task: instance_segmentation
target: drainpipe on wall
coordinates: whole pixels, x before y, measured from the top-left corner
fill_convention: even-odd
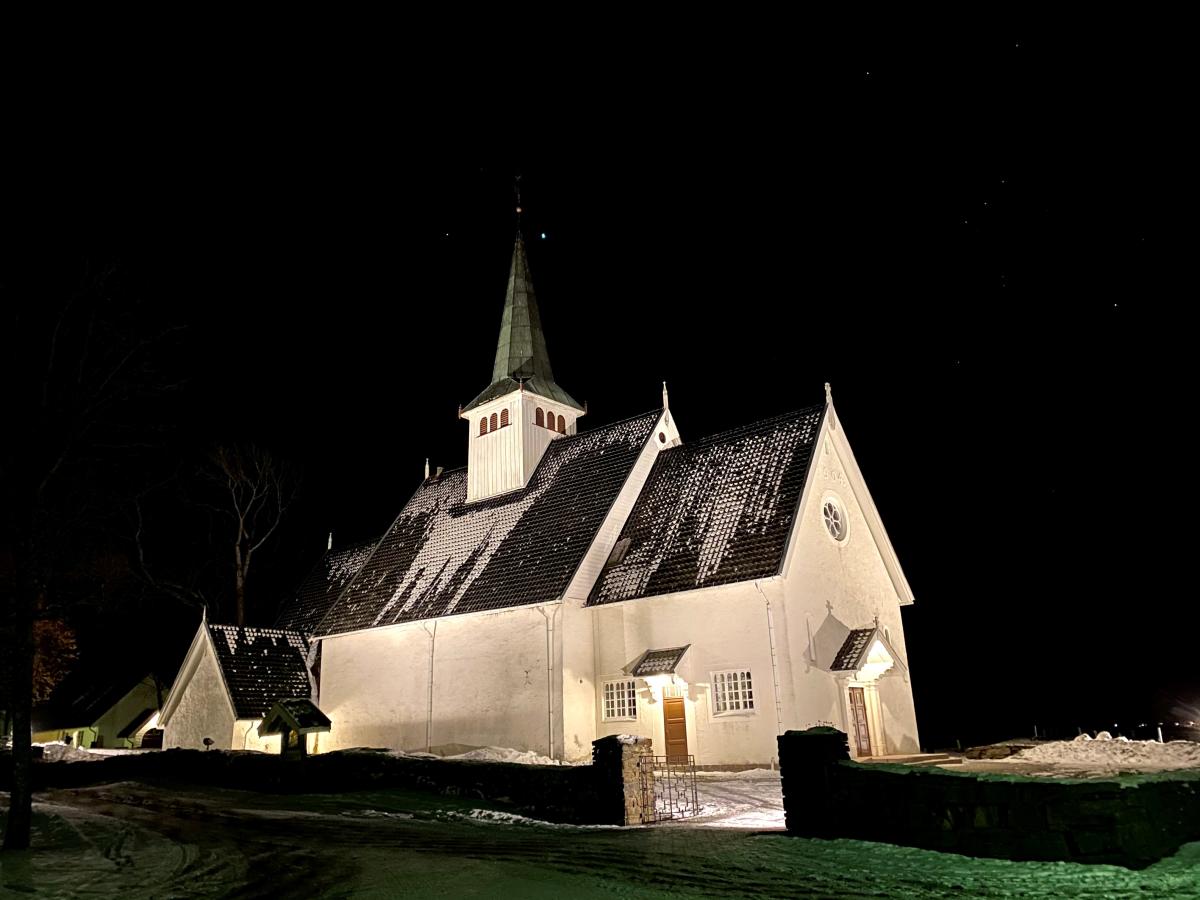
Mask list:
[[[771,603],[756,580],[754,585],[764,600],[766,611],[771,664],[773,680],[774,696],[777,724],[777,735],[781,735],[783,731],[779,681],[777,659],[775,644],[773,622],[773,615]]]
[[[428,678],[427,721],[426,734],[426,752],[431,752],[432,740],[432,725],[434,678],[434,660],[436,635],[438,620],[434,619],[432,632],[426,624],[422,623],[422,628],[430,638],[429,655]]]
[[[552,695],[553,669],[552,641],[554,630],[554,621],[560,607],[556,606],[549,615],[543,607],[538,608],[546,623],[546,640],[547,674],[546,686],[547,694],[548,750],[547,757],[554,758]]]

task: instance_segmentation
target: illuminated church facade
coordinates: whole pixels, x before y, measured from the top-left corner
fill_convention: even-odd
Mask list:
[[[328,733],[307,736],[312,752],[360,746],[447,754],[485,745],[531,751],[566,762],[589,759],[593,739],[625,732],[651,738],[656,752],[710,766],[771,764],[781,731],[829,723],[847,732],[855,757],[910,753],[920,750],[901,611],[913,596],[857,464],[829,392],[816,405],[698,440],[684,442],[663,387],[661,407],[611,424],[580,429],[584,408],[555,381],[521,235],[515,241],[491,383],[460,412],[469,430],[466,468],[427,474],[381,539],[327,552],[270,629],[202,624],[163,708],[164,746],[272,749],[280,740],[257,729],[273,702],[290,697],[310,698],[331,720]]]

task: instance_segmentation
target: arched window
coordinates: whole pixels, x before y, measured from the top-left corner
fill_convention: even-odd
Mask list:
[[[535,415],[535,423],[537,426],[544,427],[545,423],[544,415],[543,411],[540,407],[536,408]]]
[[[497,414],[493,413],[490,417],[490,431],[494,431],[497,430],[498,426]]]
[[[487,420],[486,417],[480,419],[479,424],[479,434],[482,435],[486,434],[488,430]]]
[[[500,427],[507,427],[509,424],[509,410],[506,408],[501,410],[500,415]]]
[[[557,429],[559,433],[564,434],[566,433],[566,425],[564,417],[560,415],[557,419]]]

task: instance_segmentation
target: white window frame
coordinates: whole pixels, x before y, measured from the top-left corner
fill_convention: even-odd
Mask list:
[[[605,679],[601,686],[601,703],[602,721],[638,721],[637,686],[635,678]],[[627,712],[621,715],[617,711],[624,706]],[[610,688],[612,689],[611,706],[610,705]],[[612,708],[613,714],[609,715]]]
[[[845,505],[837,495],[829,494],[823,498],[821,505],[821,517],[827,536],[837,544],[845,543],[849,535],[849,519]],[[826,513],[826,507],[832,507],[836,513],[837,521],[840,526],[840,534],[836,535],[831,531],[829,518]]]
[[[754,715],[757,711],[751,667],[746,666],[710,672],[710,704],[713,717]],[[732,691],[734,696],[729,696]]]

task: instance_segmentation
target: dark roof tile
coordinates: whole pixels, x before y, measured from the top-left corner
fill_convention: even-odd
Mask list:
[[[304,635],[296,631],[208,624],[208,629],[216,650],[217,658],[230,692],[238,719],[261,718],[279,699],[295,697],[311,698],[312,689],[307,662],[308,643]]]
[[[824,409],[815,406],[661,452],[620,535],[631,542],[621,561],[607,566],[587,601],[593,605],[700,588],[776,575],[780,568]]]
[[[631,674],[641,677],[657,674],[673,674],[691,644],[685,646],[665,649],[655,649],[647,650],[633,668]]]
[[[328,612],[341,591],[362,566],[378,542],[370,541],[340,550],[328,551],[300,585],[293,600],[282,609],[276,624],[277,628],[311,634]]]
[[[850,631],[830,666],[832,671],[852,671],[860,668],[871,641],[878,629],[874,626]]]
[[[351,580],[314,633],[326,635],[434,617],[551,601],[561,597],[662,413],[655,411],[591,431],[552,440],[527,487],[488,499],[466,503],[467,470],[454,470],[422,484],[357,575]]]

